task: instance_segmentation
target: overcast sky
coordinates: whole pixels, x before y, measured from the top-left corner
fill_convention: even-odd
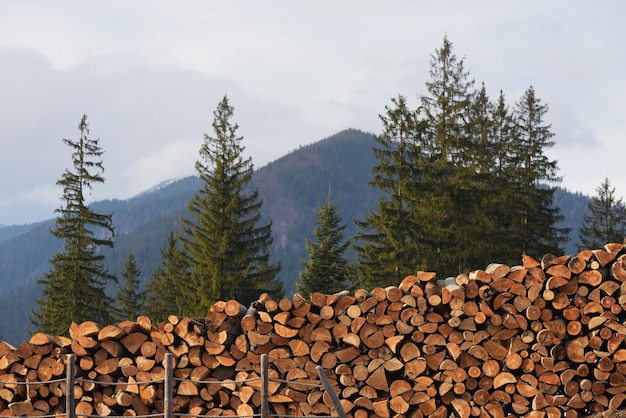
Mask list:
[[[351,127],[378,134],[381,129],[378,117],[392,98],[402,93],[413,103],[425,92],[430,56],[447,35],[475,82],[484,82],[492,99],[502,88],[511,107],[530,84],[550,108],[546,121],[552,124],[556,145],[546,153],[558,162],[565,188],[591,195],[607,176],[619,197],[626,196],[625,158],[626,150],[626,1],[602,1],[361,1],[254,1],[64,0],[48,1],[0,0],[0,224],[20,224],[54,217],[62,192],[56,181],[71,164],[71,152],[61,138],[77,139],[80,116],[87,113],[92,135],[104,150],[105,184],[95,186],[91,199],[128,198],[166,179],[192,175],[204,132],[211,132],[212,113],[222,96],[227,93],[247,151],[257,169],[293,150]]]

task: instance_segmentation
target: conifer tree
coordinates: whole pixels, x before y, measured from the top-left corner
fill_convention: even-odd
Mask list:
[[[317,212],[317,224],[313,229],[314,240],[305,239],[305,243],[308,254],[308,261],[300,260],[304,268],[299,275],[300,282],[296,284],[299,293],[308,298],[313,292],[317,291],[328,294],[336,293],[348,288],[349,284],[349,270],[347,261],[344,254],[349,245],[349,241],[344,241],[345,225],[341,225],[341,219],[338,207],[331,200],[330,190],[326,204],[320,207]]]
[[[192,219],[183,219],[183,248],[190,261],[190,287],[193,291],[184,314],[195,316],[204,316],[215,301],[233,299],[245,304],[257,299],[262,292],[272,292],[275,297],[282,294],[282,284],[275,278],[281,267],[271,264],[269,251],[272,243],[271,222],[262,223],[261,216],[262,201],[257,190],[251,190],[249,185],[253,172],[252,159],[243,157],[244,147],[240,144],[243,138],[237,135],[238,125],[232,121],[233,109],[225,95],[214,112],[213,136],[205,134],[196,169],[203,185],[188,206]]]
[[[124,263],[123,269],[120,274],[123,279],[123,286],[118,288],[117,293],[117,298],[119,309],[119,321],[129,320],[134,321],[142,313],[142,309],[144,305],[144,293],[139,291],[139,278],[141,271],[137,265],[136,260],[132,252],[128,256]]]
[[[506,102],[504,92],[500,90],[498,98],[495,104],[491,108],[491,113],[490,117],[491,123],[491,141],[492,145],[490,153],[492,171],[496,178],[505,178],[509,176],[507,171],[511,165],[511,154],[509,151],[509,143],[514,135],[516,135],[516,124],[512,113]]]
[[[500,245],[503,240],[509,242],[509,237],[512,237],[512,224],[516,218],[515,214],[518,210],[515,201],[516,190],[514,178],[517,169],[511,149],[512,138],[516,136],[517,127],[512,113],[506,102],[504,94],[501,90],[498,98],[491,110],[491,146],[489,154],[491,161],[491,173],[490,182],[492,191],[491,195],[495,200],[487,204],[486,216],[494,220],[497,229],[494,241],[497,245],[493,249],[492,260],[511,265],[519,264],[522,248],[511,245]]]
[[[626,208],[621,198],[618,199],[615,195],[615,188],[611,188],[609,180],[607,177],[596,189],[596,195],[592,197],[587,206],[587,210],[584,214],[579,232],[579,237],[580,243],[577,249],[599,249],[608,243],[623,243],[626,237]]]
[[[357,273],[360,286],[367,288],[397,284],[406,274],[414,274],[420,263],[420,254],[416,246],[415,229],[410,211],[415,208],[415,203],[411,202],[415,195],[414,181],[420,168],[414,164],[415,153],[419,153],[419,127],[415,118],[415,112],[409,109],[405,97],[399,96],[391,100],[391,106],[385,106],[385,114],[379,116],[383,126],[383,132],[375,138],[380,147],[372,149],[378,163],[373,169],[373,178],[369,184],[381,192],[376,211],[371,211],[364,220],[354,220],[358,229],[355,238],[355,248],[357,255]]]
[[[548,253],[559,254],[563,252],[561,246],[567,242],[568,228],[561,228],[557,225],[563,218],[559,208],[553,206],[553,198],[557,183],[561,183],[561,177],[557,176],[557,161],[549,159],[545,151],[554,145],[551,125],[545,123],[544,117],[549,108],[537,97],[534,88],[530,86],[515,105],[514,116],[516,123],[515,135],[511,137],[510,146],[512,170],[510,178],[512,190],[511,207],[514,216],[511,223],[509,245],[528,255],[539,257]]]
[[[187,304],[187,300],[190,296],[189,281],[188,262],[179,247],[179,237],[171,230],[167,238],[167,246],[165,250],[161,250],[161,259],[160,264],[153,273],[146,287],[146,299],[145,314],[151,318],[154,322],[162,322],[166,320],[169,315],[183,315],[183,311]]]
[[[78,126],[80,133],[78,140],[62,139],[72,150],[73,169],[67,169],[56,183],[63,188],[63,206],[56,210],[58,214],[52,234],[65,242],[63,250],[53,255],[50,268],[38,282],[43,288],[41,298],[37,301],[39,310],[33,313],[32,321],[38,331],[54,335],[68,335],[69,327],[72,321],[79,323],[89,320],[108,325],[113,319],[113,299],[106,294],[105,287],[109,282],[116,282],[117,278],[104,268],[104,257],[100,251],[100,247],[113,247],[113,234],[112,215],[96,213],[88,207],[85,197],[95,183],[104,183],[102,160],[100,158],[103,152],[96,139],[89,138],[89,128],[86,115],[83,115]]]
[[[466,124],[468,148],[464,159],[466,171],[464,181],[468,193],[463,195],[468,199],[464,202],[460,202],[460,206],[465,208],[466,219],[472,220],[465,227],[463,233],[469,235],[472,245],[464,247],[461,255],[467,270],[485,267],[494,260],[501,260],[500,256],[503,252],[500,240],[502,236],[499,222],[501,218],[499,211],[502,206],[501,197],[503,190],[504,184],[497,181],[494,164],[494,157],[500,145],[494,133],[495,129],[493,115],[495,106],[488,97],[484,83],[480,89],[471,95]]]
[[[473,185],[477,174],[473,171],[476,152],[476,144],[468,123],[470,117],[474,82],[464,67],[464,60],[458,59],[454,53],[452,43],[445,37],[443,44],[431,57],[430,79],[426,82],[427,94],[422,96],[419,117],[425,128],[421,149],[414,164],[420,168],[416,189],[415,224],[420,228],[414,238],[423,244],[423,258],[427,269],[435,271],[443,277],[465,271],[472,266],[473,259],[467,251],[473,248],[472,242],[475,222],[475,190]]]

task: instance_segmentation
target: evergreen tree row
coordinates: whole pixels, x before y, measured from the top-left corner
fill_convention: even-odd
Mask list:
[[[456,58],[449,39],[444,39],[443,46],[431,56],[431,78],[426,84],[427,94],[420,96],[418,108],[410,108],[404,95],[395,98],[380,117],[384,131],[376,138],[381,147],[374,150],[379,164],[373,169],[372,185],[383,193],[376,210],[357,223],[359,227],[356,238],[358,256],[357,271],[362,285],[368,288],[395,283],[406,274],[413,274],[417,268],[436,271],[440,277],[452,276],[485,266],[494,260],[505,263],[518,263],[522,252],[537,257],[547,253],[560,253],[569,231],[557,226],[562,216],[552,203],[555,186],[561,179],[556,175],[557,163],[546,156],[545,151],[553,145],[553,134],[544,117],[548,109],[530,86],[511,109],[506,103],[503,92],[494,102],[487,95],[485,85],[476,90],[462,60]]]
[[[50,263],[50,269],[38,283],[45,286],[31,319],[37,330],[54,335],[67,335],[71,322],[95,321],[106,324],[119,320],[134,319],[143,311],[156,320],[164,320],[169,314],[204,317],[215,301],[233,299],[246,303],[252,302],[264,291],[277,298],[282,297],[282,283],[275,278],[281,266],[271,264],[269,251],[272,242],[271,221],[265,222],[261,219],[262,202],[257,191],[248,188],[253,172],[252,159],[243,157],[242,137],[237,136],[238,125],[232,121],[233,109],[225,95],[214,112],[213,135],[205,134],[196,168],[203,185],[189,204],[189,218],[181,219],[183,234],[169,234],[167,249],[161,253],[161,265],[154,273],[145,291],[140,291],[138,278],[141,273],[133,254],[129,254],[121,274],[125,282],[117,290],[117,301],[106,294],[107,281],[117,282],[117,277],[105,270],[100,247],[113,247],[112,214],[95,213],[85,202],[85,192],[95,183],[104,183],[102,160],[97,160],[103,153],[96,140],[90,139],[86,114],[79,124],[80,136],[78,141],[64,140],[73,150],[73,171],[67,170],[58,184],[63,187],[63,205],[52,234],[65,242],[64,251],[56,253]]]
[[[544,152],[554,145],[552,128],[544,121],[548,109],[531,86],[510,108],[502,91],[495,101],[488,97],[484,83],[477,90],[462,61],[456,57],[448,38],[431,57],[430,79],[426,83],[426,94],[419,97],[417,108],[410,107],[404,95],[393,98],[380,117],[382,131],[373,150],[377,163],[373,168],[370,185],[381,193],[377,206],[365,218],[354,220],[358,232],[347,240],[338,205],[333,201],[330,189],[326,203],[319,206],[312,240],[304,239],[309,259],[303,261],[297,289],[306,297],[316,291],[331,293],[356,286],[368,289],[397,283],[406,275],[421,269],[435,271],[440,279],[484,267],[493,261],[516,265],[522,252],[537,258],[546,253],[560,254],[569,231],[558,226],[563,217],[552,203],[556,185],[562,180],[557,175],[557,162],[549,159]],[[107,295],[106,286],[119,280],[105,269],[100,248],[113,246],[112,214],[97,213],[85,204],[85,194],[95,184],[104,182],[99,140],[90,139],[86,114],[80,120],[78,141],[63,140],[72,150],[73,169],[66,171],[57,183],[63,187],[63,201],[52,235],[64,241],[64,249],[53,256],[49,270],[38,282],[45,287],[31,319],[37,330],[58,336],[67,334],[70,323],[91,320],[104,323],[135,318],[142,313],[162,322],[169,314],[203,318],[216,300],[236,299],[246,306],[267,291],[275,298],[283,297],[282,283],[276,278],[281,266],[271,261],[272,222],[261,218],[262,201],[257,190],[249,186],[254,169],[251,159],[243,156],[244,149],[228,98],[224,96],[213,113],[212,134],[205,134],[196,167],[201,187],[188,205],[188,216],[182,218],[180,232],[171,232],[146,289],[138,288],[141,273],[134,255],[129,253],[121,273],[123,280],[117,287],[116,300]],[[596,248],[609,241],[622,241],[626,232],[626,210],[606,179],[589,205],[589,215],[584,218],[580,237],[583,248]],[[345,254],[351,245],[356,252],[356,264],[350,265]]]

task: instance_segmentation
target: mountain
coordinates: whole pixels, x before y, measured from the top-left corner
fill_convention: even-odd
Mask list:
[[[251,186],[258,188],[263,202],[262,216],[267,220],[272,220],[275,238],[272,250],[273,258],[282,264],[280,276],[288,293],[294,292],[300,266],[300,258],[305,258],[304,237],[312,238],[312,230],[316,220],[316,208],[325,202],[330,188],[334,200],[340,207],[346,227],[346,238],[354,233],[353,217],[363,217],[369,209],[375,207],[376,195],[368,185],[371,169],[375,162],[371,151],[374,144],[373,135],[354,130],[347,130],[318,142],[295,150],[283,157],[255,171]],[[141,279],[144,285],[160,261],[159,250],[165,248],[167,233],[180,227],[180,218],[187,215],[187,205],[201,184],[195,176],[161,184],[128,200],[106,200],[92,204],[93,209],[99,212],[112,213],[115,230],[115,249],[103,249],[110,272],[119,272],[128,253],[132,251],[142,272]],[[35,225],[0,244],[0,301],[6,314],[0,317],[0,335],[4,340],[17,344],[28,336],[30,314],[41,291],[35,282],[49,267],[48,262],[62,244],[49,233],[55,220],[49,220]]]
[[[6,225],[0,224],[0,243],[7,241],[13,238],[23,234],[41,223],[31,223],[33,224],[17,225]]]
[[[376,208],[377,192],[369,186],[372,168],[376,163],[371,149],[375,146],[374,135],[356,130],[347,130],[315,143],[301,147],[255,171],[250,185],[257,188],[263,201],[262,217],[273,222],[274,241],[271,254],[274,260],[281,263],[280,277],[288,295],[295,292],[302,259],[306,258],[305,238],[311,239],[318,206],[324,204],[330,189],[333,200],[339,207],[343,222],[346,226],[345,238],[351,237],[355,231],[353,219],[362,219],[372,209]],[[200,182],[195,176],[162,183],[128,200],[104,200],[91,205],[97,212],[112,213],[115,230],[115,248],[103,249],[109,271],[116,273],[120,271],[129,252],[133,253],[142,272],[140,279],[144,285],[160,261],[160,250],[166,247],[168,232],[180,228],[180,219],[188,214],[187,205],[200,186]],[[13,228],[11,237],[2,233],[7,227],[0,228],[0,303],[4,313],[0,318],[0,337],[15,345],[28,338],[29,318],[41,291],[35,282],[49,267],[48,261],[62,246],[49,232],[55,220]],[[566,253],[574,253],[578,226],[588,200],[585,196],[558,189],[555,198],[555,204],[559,206],[566,218],[564,225],[574,228]]]

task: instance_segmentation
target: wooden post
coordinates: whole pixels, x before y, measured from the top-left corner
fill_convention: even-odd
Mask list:
[[[337,413],[340,418],[346,418],[345,412],[332,386],[325,376],[322,366],[316,366],[316,370],[321,381],[325,389],[328,393],[332,403]]]
[[[75,364],[75,354],[68,354],[66,360],[66,400],[66,413],[68,418],[74,418],[75,414],[74,397],[74,386]]]
[[[173,414],[172,410],[173,404],[173,361],[171,353],[165,353],[164,364],[165,375],[164,380],[164,418],[172,418]]]
[[[268,375],[268,358],[267,354],[262,354],[261,357],[261,401],[260,418],[269,418],[268,385],[269,380]]]

